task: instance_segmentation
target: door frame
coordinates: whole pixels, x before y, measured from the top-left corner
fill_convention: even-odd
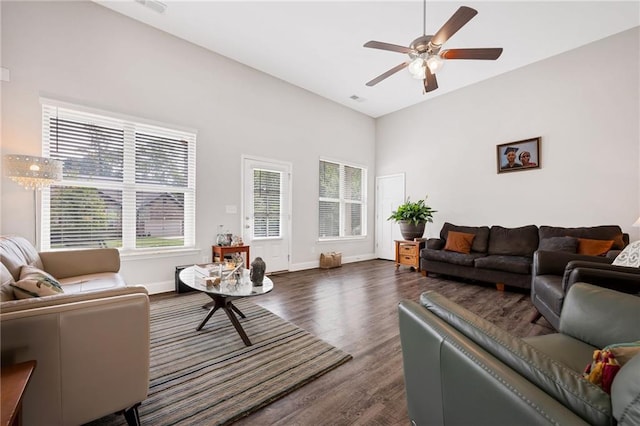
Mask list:
[[[288,178],[288,185],[287,194],[288,202],[286,208],[286,222],[287,238],[286,238],[288,250],[287,255],[287,271],[291,271],[292,223],[292,206],[293,202],[292,198],[293,176],[293,164],[290,162],[252,155],[245,154],[241,154],[240,180],[241,184],[240,223],[241,234],[244,234],[245,218],[246,216],[245,207],[245,175],[246,171],[245,169],[246,161],[254,161],[263,163],[272,164],[285,168]]]

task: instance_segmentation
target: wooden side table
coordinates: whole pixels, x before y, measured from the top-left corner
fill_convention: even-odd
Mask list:
[[[420,272],[420,251],[425,245],[424,241],[395,240],[395,266],[397,270],[400,265],[408,266]]]
[[[0,414],[2,426],[9,425],[13,426],[22,424],[22,399],[33,372],[37,364],[35,360],[32,360],[12,365],[4,366],[1,369],[1,409]]]
[[[244,268],[249,268],[251,262],[250,255],[250,248],[248,245],[236,246],[224,246],[212,245],[212,260],[213,262],[217,254],[221,261],[223,261],[226,254],[238,253],[245,254]]]

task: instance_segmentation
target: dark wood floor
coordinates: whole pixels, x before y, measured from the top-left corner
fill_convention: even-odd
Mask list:
[[[396,304],[403,299],[417,300],[422,291],[433,290],[439,292],[518,336],[545,334],[554,332],[542,318],[536,325],[528,324],[528,318],[533,311],[528,292],[508,288],[503,292],[497,291],[494,286],[426,277],[403,266],[396,272],[393,261],[375,260],[344,265],[340,268],[325,270],[316,269],[272,276],[275,286],[274,292],[251,300],[256,303],[352,355],[352,360],[235,424],[242,425],[408,425]]]

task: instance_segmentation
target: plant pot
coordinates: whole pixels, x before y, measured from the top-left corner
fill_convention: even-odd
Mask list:
[[[404,239],[408,241],[412,241],[416,238],[420,238],[424,235],[425,227],[426,223],[414,224],[413,222],[405,221],[398,222],[400,227],[400,231]]]

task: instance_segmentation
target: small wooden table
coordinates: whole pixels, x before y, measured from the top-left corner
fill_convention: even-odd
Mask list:
[[[401,264],[403,265],[411,267],[420,272],[420,251],[423,247],[424,249],[425,241],[420,241],[395,240],[395,266],[397,270]]]
[[[1,409],[0,413],[1,421],[1,426],[10,425],[22,425],[22,399],[27,386],[37,363],[35,360],[32,360],[12,365],[4,366],[1,369]]]
[[[239,253],[245,253],[245,259],[244,264],[245,268],[249,268],[251,262],[250,257],[250,248],[248,245],[236,246],[224,246],[212,245],[212,260],[213,262],[217,254],[221,262],[224,262],[224,257],[226,254]]]

